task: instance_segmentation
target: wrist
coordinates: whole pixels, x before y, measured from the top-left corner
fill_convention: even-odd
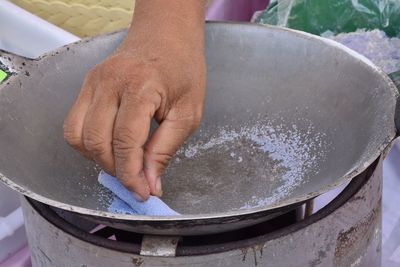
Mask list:
[[[202,49],[204,41],[204,28],[205,10],[206,0],[174,0],[170,1],[162,0],[136,0],[135,12],[131,27],[128,34],[122,46],[125,50],[136,49],[142,46],[155,46],[161,49],[164,47],[168,48],[172,46],[185,46],[190,49]]]

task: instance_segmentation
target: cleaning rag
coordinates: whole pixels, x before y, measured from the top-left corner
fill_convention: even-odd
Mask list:
[[[114,198],[111,204],[108,209],[110,212],[126,214],[146,215],[151,216],[163,216],[180,215],[173,210],[159,198],[154,196],[150,196],[149,200],[142,202],[136,199],[130,191],[122,185],[116,177],[110,175],[103,171],[100,171],[98,178],[98,182],[109,190],[114,194]]]

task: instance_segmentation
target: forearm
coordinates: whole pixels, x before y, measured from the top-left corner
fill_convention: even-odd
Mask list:
[[[209,1],[203,0],[136,0],[135,9],[135,14],[133,19],[131,28],[127,37],[123,44],[124,48],[134,47],[139,48],[140,46],[152,44],[158,46],[162,50],[164,45],[168,46],[169,43],[184,45],[188,48],[193,49],[200,49],[204,42],[203,38],[205,11],[206,3]]]

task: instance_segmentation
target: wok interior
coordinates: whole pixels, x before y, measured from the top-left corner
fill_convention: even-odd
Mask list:
[[[384,143],[393,137],[394,97],[384,77],[370,66],[341,49],[320,40],[282,29],[245,25],[208,24],[206,31],[206,54],[208,69],[208,89],[203,121],[200,128],[177,153],[163,179],[164,200],[181,214],[221,213],[250,208],[270,208],[277,204],[292,202],[336,182],[341,177],[378,153]],[[97,184],[98,168],[73,151],[63,140],[62,123],[80,87],[86,71],[102,60],[115,49],[126,33],[116,33],[77,44],[34,62],[25,62],[29,77],[22,73],[0,89],[0,118],[1,139],[0,172],[9,180],[27,190],[41,196],[41,200],[51,200],[73,206],[106,211],[112,195]]]

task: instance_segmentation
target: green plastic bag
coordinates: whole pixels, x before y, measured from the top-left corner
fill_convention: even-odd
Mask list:
[[[268,8],[258,19],[258,23],[277,25],[304,31],[319,35],[332,32],[334,34],[346,32],[353,32],[359,29],[365,29],[370,30],[375,29],[379,29],[383,31],[390,37],[400,37],[400,0],[272,0]]]

